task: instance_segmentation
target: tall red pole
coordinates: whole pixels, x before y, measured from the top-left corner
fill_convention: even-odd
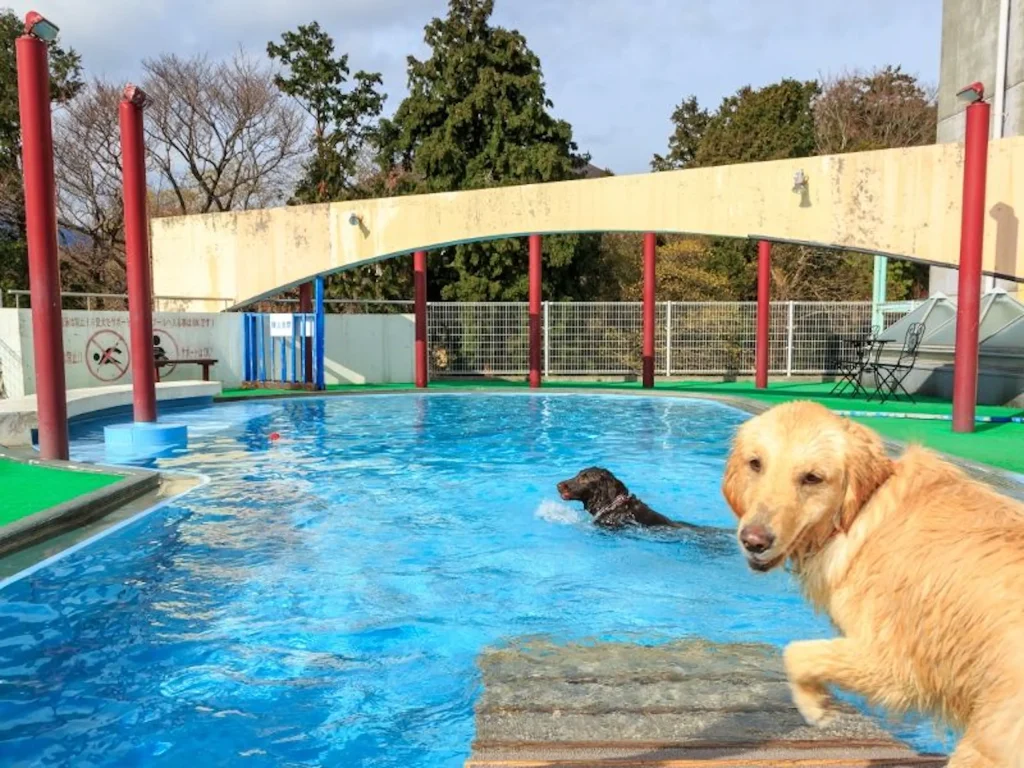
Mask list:
[[[119,107],[121,141],[123,197],[130,340],[132,365],[134,420],[138,423],[152,423],[157,421],[153,340],[152,287],[148,229],[146,169],[143,124],[143,110],[146,104],[146,95],[137,87],[129,84],[125,87]]]
[[[962,208],[961,243],[959,264],[956,333],[954,356],[953,432],[973,432],[975,428],[978,362],[979,319],[985,210],[985,191],[990,120],[990,105],[982,100],[979,92],[979,100],[967,106],[964,157],[964,178]]]
[[[45,42],[25,34],[17,39],[16,46],[26,221],[26,232],[30,288],[40,457],[50,460],[68,460],[69,450],[60,286],[58,256],[50,92],[47,48]]]
[[[757,389],[765,389],[768,385],[770,317],[771,245],[769,241],[761,240],[758,244],[757,299],[755,385]]]
[[[529,382],[530,388],[539,388],[541,384],[542,334],[542,243],[540,235],[529,235],[529,260],[528,264],[529,282]]]
[[[428,385],[428,349],[427,326],[427,252],[420,250],[414,253],[414,292],[415,332],[415,387],[425,389]]]
[[[314,283],[311,282],[300,285],[299,290],[299,312],[305,314],[310,314],[314,313],[313,304]],[[304,345],[304,383],[309,384],[313,384],[313,348],[312,339],[307,339]]]
[[[655,371],[655,333],[656,267],[656,237],[654,233],[645,233],[643,241],[643,305],[642,312],[643,334],[642,363],[642,387],[647,388],[653,388]]]

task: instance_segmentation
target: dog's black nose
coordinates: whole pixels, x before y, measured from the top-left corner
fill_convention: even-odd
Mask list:
[[[774,543],[775,537],[765,526],[757,524],[753,524],[743,528],[740,533],[740,540],[744,548],[749,552],[753,554],[760,554],[770,549]]]

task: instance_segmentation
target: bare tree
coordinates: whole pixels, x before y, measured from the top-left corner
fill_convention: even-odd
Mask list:
[[[93,291],[122,292],[125,284],[125,269],[119,125],[118,121],[119,87],[95,79],[58,113],[54,126],[54,150],[58,219],[62,232],[61,244],[62,280],[66,289]]]
[[[161,188],[170,192],[180,214],[261,207],[285,201],[294,184],[298,162],[305,149],[304,119],[296,106],[276,89],[270,68],[239,52],[231,61],[212,62],[205,57],[181,58],[171,54],[144,61],[145,78],[143,87],[152,100],[146,115],[147,144],[151,162],[160,176]]]
[[[830,154],[888,148],[915,146],[934,143],[936,127],[936,94],[934,88],[923,84],[897,67],[886,67],[867,73],[855,72],[822,78],[822,92],[815,100],[813,106],[817,154]]]

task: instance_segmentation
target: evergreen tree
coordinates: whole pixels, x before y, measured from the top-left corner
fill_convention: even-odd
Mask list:
[[[575,179],[590,158],[578,152],[569,123],[552,117],[539,61],[520,32],[490,25],[494,0],[449,0],[447,17],[431,20],[424,32],[431,54],[423,62],[411,56],[408,61],[409,94],[391,120],[383,121],[381,131],[381,166],[401,181],[396,192],[439,192]],[[431,260],[431,293],[453,301],[522,300],[528,295],[527,248],[524,237],[485,243],[469,243],[443,249]],[[591,235],[563,235],[544,238],[545,290],[547,298],[583,298],[595,281],[591,273],[598,256],[598,237]]]

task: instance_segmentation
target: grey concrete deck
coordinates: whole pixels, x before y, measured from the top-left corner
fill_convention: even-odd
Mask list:
[[[35,395],[0,400],[0,446],[12,448],[31,444],[31,431],[37,427],[37,403]],[[92,388],[71,389],[67,391],[67,406],[69,419],[110,409],[132,405],[132,384]],[[169,402],[202,398],[211,398],[220,394],[222,385],[218,382],[186,381],[156,383],[157,402]]]
[[[598,768],[602,766],[684,768],[691,766],[836,766],[942,766],[944,757],[920,755],[891,736],[872,720],[845,706],[834,724],[824,729],[808,727],[792,705],[778,650],[757,644],[718,645],[694,639],[655,646],[613,643],[559,646],[547,643],[533,643],[484,653],[479,661],[485,687],[476,712],[476,740],[466,768]]]

